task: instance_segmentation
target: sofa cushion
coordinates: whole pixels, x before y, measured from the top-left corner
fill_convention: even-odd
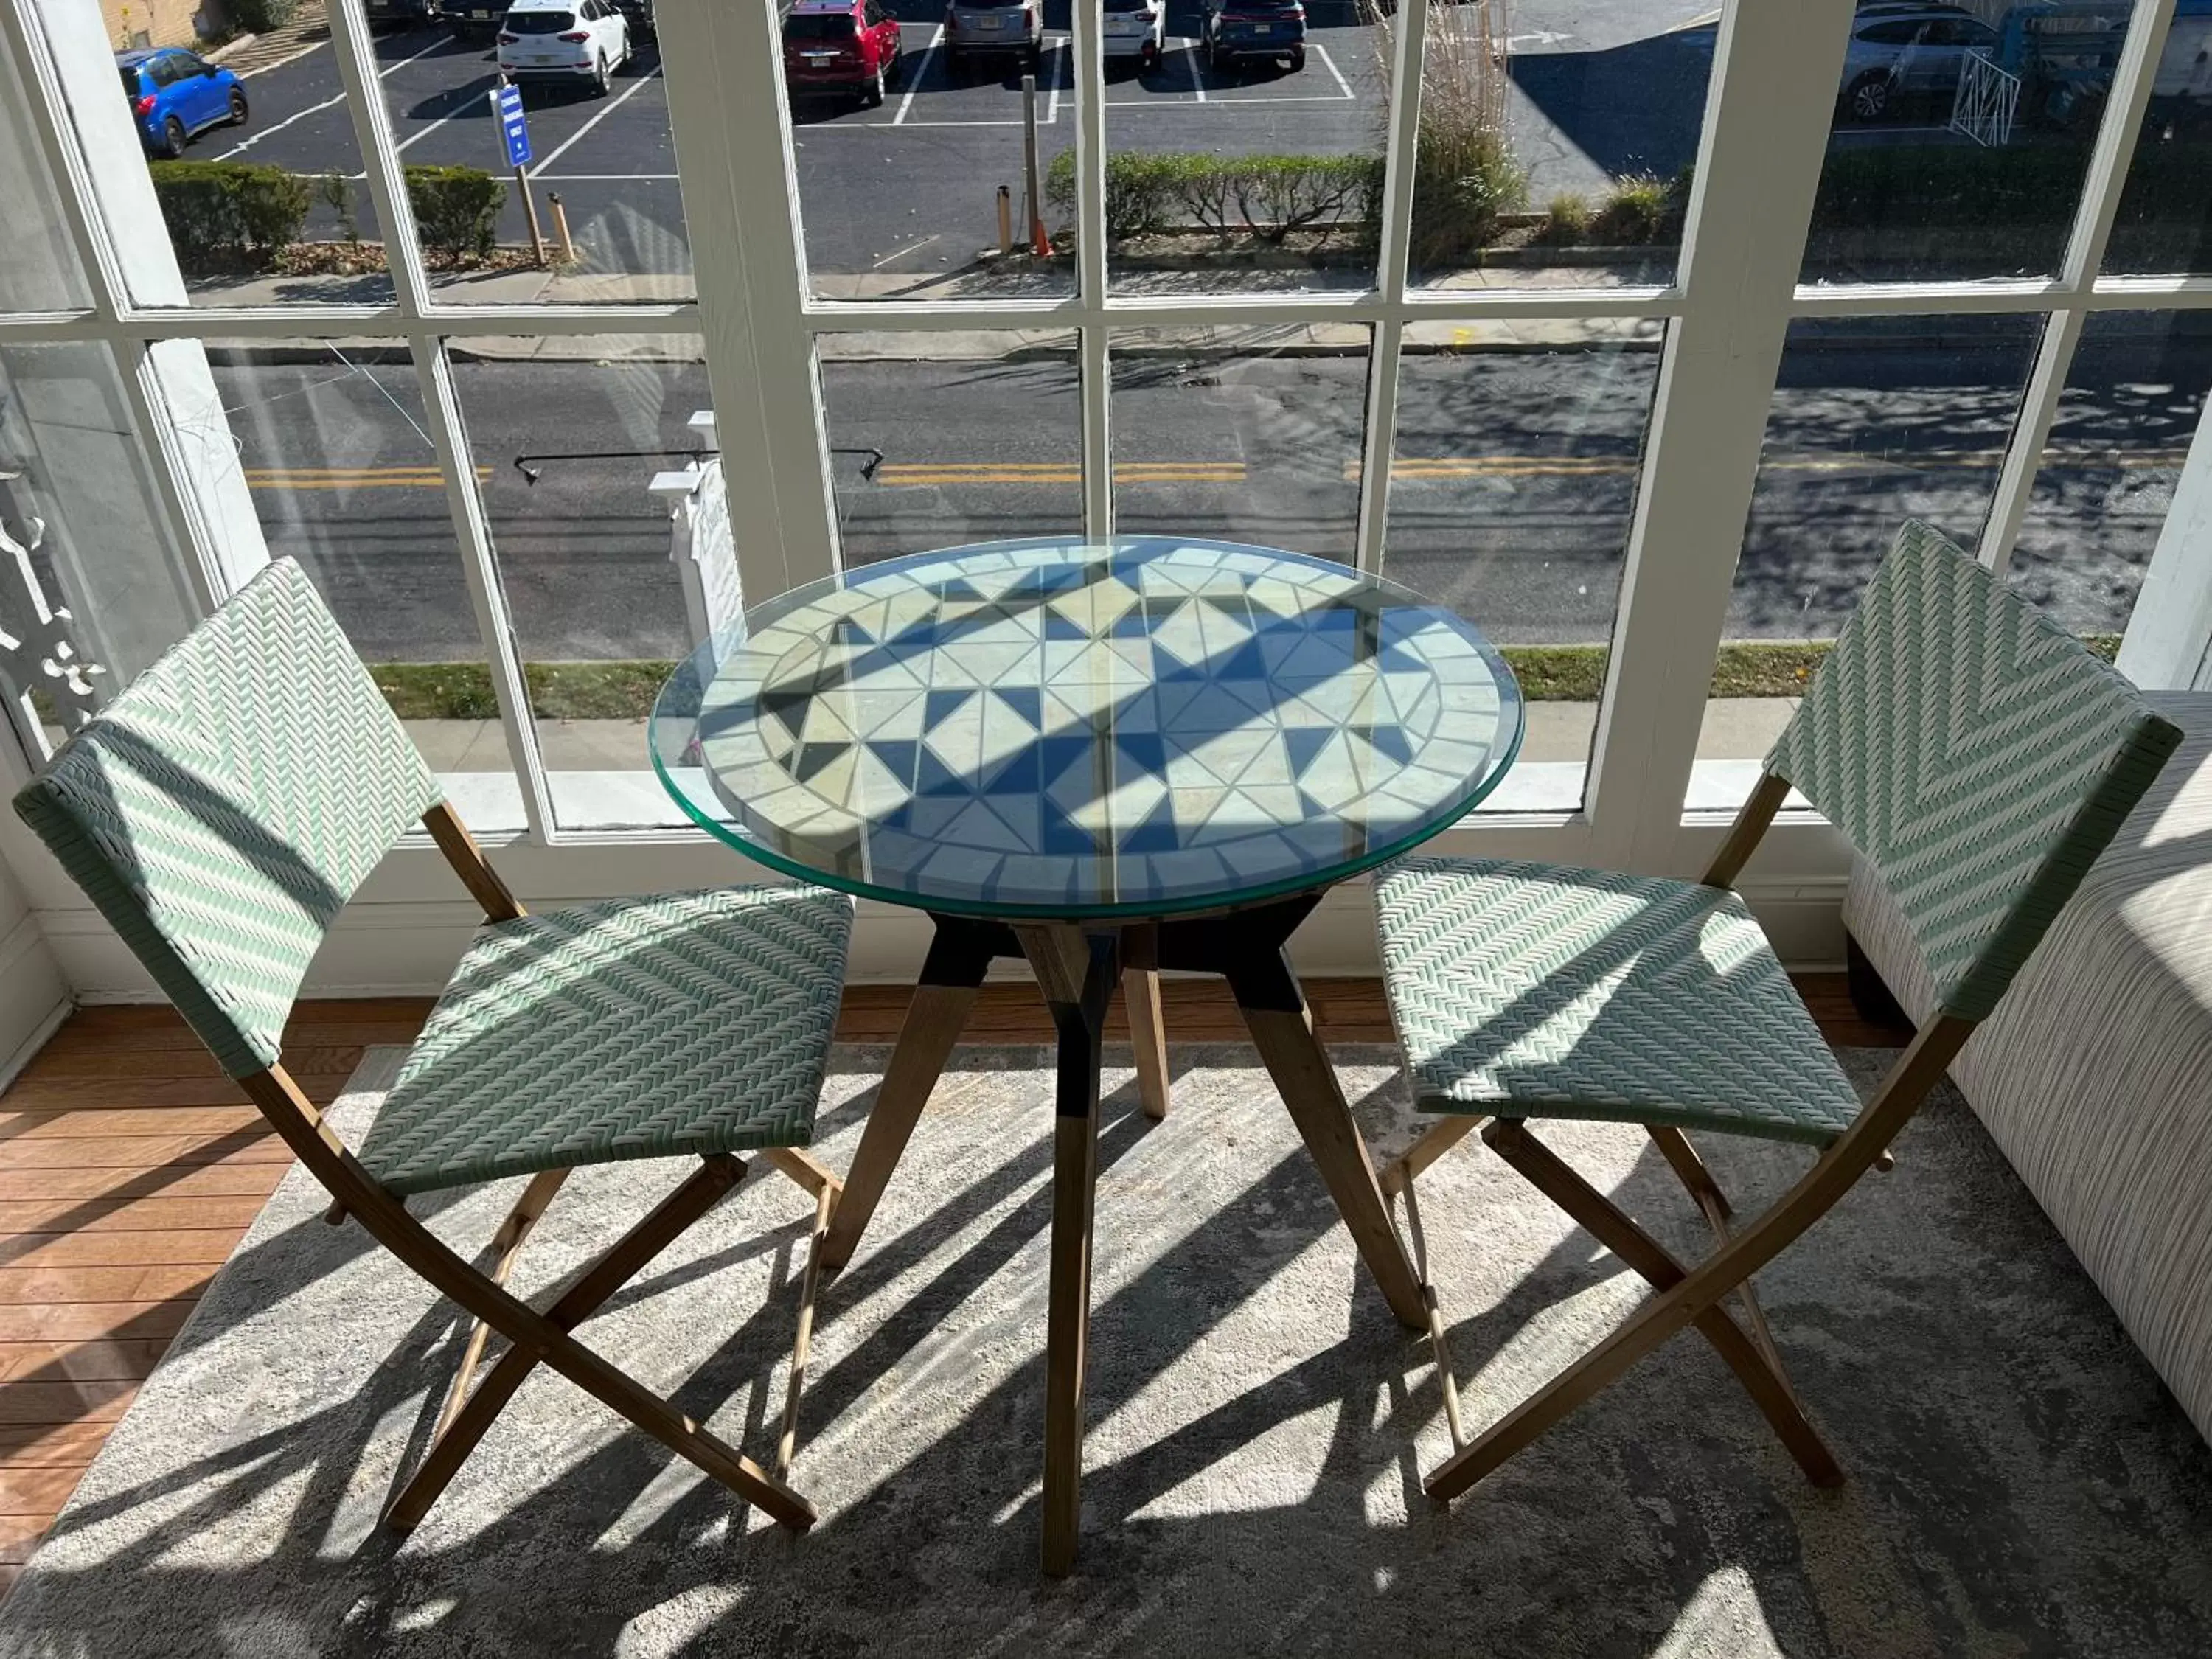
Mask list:
[[[2212,1439],[2212,693],[2151,693],[2150,701],[2184,730],[2185,740],[1951,1070],[1960,1089],[2201,1431]],[[1935,989],[1905,919],[1869,867],[1854,868],[1844,920],[1908,1013],[1923,1019],[1935,1006]]]

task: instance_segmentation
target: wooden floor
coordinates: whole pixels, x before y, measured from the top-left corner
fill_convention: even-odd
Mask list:
[[[289,1165],[289,1154],[176,1016],[165,1007],[94,1007],[76,1012],[0,1098],[0,1593],[4,1593],[204,1288]],[[431,1006],[428,998],[303,1003],[285,1037],[284,1057],[317,1105],[335,1097],[370,1045],[410,1043]],[[1341,1042],[1389,1042],[1393,1033],[1377,982],[1337,979],[1307,985],[1323,1038]],[[1034,988],[1018,983],[988,987],[967,1033],[971,1042],[1049,1042],[1053,1031]],[[1175,1041],[1242,1041],[1243,1030],[1219,981],[1167,981],[1167,1027]],[[1801,975],[1798,987],[1832,1044],[1894,1046],[1900,1035],[1857,1020],[1838,975]],[[843,1042],[888,1042],[895,1037],[907,994],[898,988],[856,988],[848,993],[837,1033]]]

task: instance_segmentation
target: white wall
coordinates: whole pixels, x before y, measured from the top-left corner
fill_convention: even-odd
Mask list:
[[[40,921],[29,907],[25,894],[3,862],[0,864],[0,1086],[4,1086],[70,1006],[70,991],[58,962],[44,937]],[[0,743],[9,739],[0,732]]]

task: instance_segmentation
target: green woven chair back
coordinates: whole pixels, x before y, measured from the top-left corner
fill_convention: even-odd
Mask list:
[[[2179,741],[2179,730],[2157,714],[2131,684],[1929,526],[1908,521],[1767,762],[1843,830],[1881,877],[1912,930],[1946,1013],[1974,1020],[1985,1016]]]
[[[305,970],[334,917],[394,842],[441,797],[435,781],[299,565],[276,561],[143,674],[70,742],[15,799],[15,807],[114,927],[228,1072],[241,1076],[270,1066]]]

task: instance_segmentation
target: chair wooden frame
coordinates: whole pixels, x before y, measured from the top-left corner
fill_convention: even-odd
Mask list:
[[[550,1170],[533,1176],[489,1242],[490,1271],[468,1261],[434,1235],[362,1164],[279,1063],[239,1079],[248,1095],[335,1200],[329,1219],[357,1218],[375,1240],[475,1319],[426,1455],[386,1511],[385,1524],[403,1534],[419,1522],[534,1366],[545,1364],[789,1529],[804,1532],[818,1518],[814,1504],[787,1483],[820,1270],[821,1247],[840,1188],[838,1180],[805,1152],[791,1148],[764,1149],[760,1158],[813,1194],[815,1211],[775,1467],[769,1472],[574,1339],[573,1329],[739,1182],[746,1165],[732,1154],[713,1154],[541,1311],[505,1288],[520,1251],[570,1172]],[[423,814],[422,823],[490,922],[518,919],[526,914],[448,805],[439,803]],[[479,1382],[475,1382],[489,1335],[496,1331],[512,1344]]]
[[[1412,1186],[1416,1176],[1472,1131],[1655,1288],[1658,1293],[1599,1345],[1470,1442],[1459,1429],[1456,1393],[1440,1317],[1431,1323],[1431,1344],[1445,1395],[1455,1450],[1423,1483],[1431,1498],[1446,1502],[1463,1492],[1592,1398],[1672,1335],[1693,1324],[1729,1365],[1812,1484],[1839,1485],[1844,1474],[1798,1402],[1757,1301],[1752,1277],[1828,1212],[1869,1169],[1889,1167],[1889,1148],[1976,1027],[1973,1020],[1939,1014],[1917,1030],[1869,1103],[1789,1191],[1765,1212],[1740,1227],[1721,1188],[1680,1128],[1646,1125],[1652,1139],[1715,1233],[1716,1249],[1695,1268],[1679,1261],[1632,1218],[1541,1144],[1522,1119],[1455,1115],[1443,1118],[1380,1176],[1385,1192],[1404,1196],[1419,1238]],[[1701,882],[1715,888],[1731,888],[1779,809],[1791,785],[1770,771],[1747,799]],[[1733,1294],[1743,1306],[1741,1325],[1723,1304]]]

